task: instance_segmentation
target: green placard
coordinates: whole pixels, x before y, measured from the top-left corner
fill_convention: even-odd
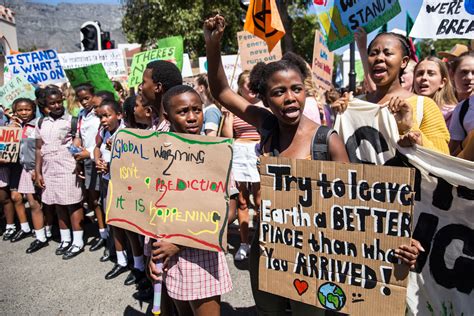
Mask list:
[[[35,93],[34,95],[35,88],[21,75],[13,77],[10,81],[6,82],[3,86],[0,87],[0,104],[7,108],[11,108],[13,101],[18,98],[28,98],[35,101]]]
[[[115,98],[118,102],[119,97],[114,88],[112,83],[109,78],[102,64],[95,64],[87,66],[78,68],[68,69],[64,69],[65,73],[71,84],[74,88],[80,85],[80,84],[89,83],[94,87],[95,91],[107,91],[112,92],[115,96]]]
[[[130,69],[131,69],[129,76],[128,83],[129,87],[137,87],[142,81],[142,76],[147,64],[151,61],[158,60],[166,60],[175,63],[181,72],[183,63],[183,40],[181,36],[174,36],[158,40],[157,44],[158,48],[156,49],[134,54]]]

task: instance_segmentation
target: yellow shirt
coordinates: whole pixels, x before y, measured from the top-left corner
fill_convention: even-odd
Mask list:
[[[423,114],[421,124],[418,123],[417,118],[417,106],[418,96],[414,95],[406,100],[412,107],[413,111],[413,115],[414,125],[412,129],[414,131],[420,131],[422,135],[422,146],[449,155],[450,153],[448,145],[450,139],[450,135],[441,111],[434,101],[431,98],[423,97]]]

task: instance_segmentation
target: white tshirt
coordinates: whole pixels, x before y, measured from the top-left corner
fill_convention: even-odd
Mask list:
[[[457,141],[463,141],[469,132],[474,129],[474,95],[469,98],[469,107],[463,120],[463,126],[461,126],[459,119],[460,112],[462,105],[464,101],[460,102],[456,107],[453,112],[450,123],[449,129],[450,135],[452,140]]]

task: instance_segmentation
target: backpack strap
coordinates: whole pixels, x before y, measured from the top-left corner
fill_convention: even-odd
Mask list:
[[[421,126],[421,123],[423,119],[424,101],[424,97],[422,96],[418,96],[417,99],[417,121],[419,126]]]
[[[469,102],[470,98],[468,98],[462,103],[461,108],[459,114],[459,122],[466,136],[468,134],[463,124],[464,123],[464,119],[466,115],[469,108]]]
[[[73,140],[76,137],[78,124],[78,117],[74,117],[74,115],[71,119],[71,134]]]
[[[40,117],[37,123],[37,125],[39,128],[40,129],[41,129],[44,119],[44,117]]]
[[[331,157],[329,153],[329,140],[331,135],[336,132],[335,130],[330,128],[326,126],[320,126],[316,131],[313,138],[311,145],[312,160],[318,160],[329,161]]]

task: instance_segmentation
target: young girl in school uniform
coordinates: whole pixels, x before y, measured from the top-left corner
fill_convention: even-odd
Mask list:
[[[111,156],[111,147],[115,136],[119,130],[125,127],[122,117],[122,110],[119,104],[115,101],[108,100],[103,102],[98,109],[98,115],[102,126],[97,137],[94,155],[97,168],[102,175],[101,185],[102,191],[102,200],[105,204],[105,198],[107,195],[108,181],[110,180],[109,167]],[[112,269],[104,276],[107,280],[112,279],[125,272],[128,271],[127,261],[127,257],[125,249],[125,240],[128,239],[132,248],[134,263],[134,268],[124,281],[124,285],[132,285],[145,276],[145,266],[143,256],[143,250],[138,238],[137,234],[112,226],[112,227],[117,258],[117,262]]]
[[[162,271],[157,271],[155,263],[159,260],[163,260],[163,281],[166,286],[168,294],[173,300],[180,316],[187,315],[220,315],[220,295],[232,291],[232,284],[224,252],[215,252],[180,246],[164,241],[158,241],[153,243],[152,259],[149,265],[151,276],[155,281],[159,281]],[[170,131],[179,133],[194,134],[200,134],[203,123],[203,107],[202,102],[197,92],[189,86],[179,85],[168,90],[163,97],[163,105],[165,118],[170,122]]]
[[[15,200],[14,193],[19,195],[18,199],[22,202],[19,208],[15,202],[15,208],[21,223],[22,228],[11,241],[16,241],[25,237],[27,232],[23,227],[25,221],[29,228],[26,218],[26,213],[22,195],[26,195],[31,211],[33,225],[35,232],[35,239],[26,250],[27,253],[33,253],[48,245],[47,238],[51,238],[51,226],[53,219],[50,212],[46,219],[46,227],[44,216],[37,191],[34,185],[35,169],[35,153],[36,141],[35,132],[37,120],[35,117],[36,110],[36,106],[33,100],[23,98],[19,98],[14,101],[12,108],[19,127],[22,127],[22,136],[20,144],[19,161],[22,167],[18,188],[17,192],[12,192],[12,199]]]
[[[68,260],[76,256],[83,251],[83,230],[82,226],[83,216],[83,210],[81,206],[82,196],[82,191],[75,173],[76,163],[68,148],[71,146],[73,139],[72,122],[72,117],[66,113],[63,104],[63,96],[60,90],[54,86],[45,90],[46,104],[50,114],[37,124],[35,132],[36,136],[36,185],[43,190],[41,197],[44,209],[55,210],[58,217],[61,237],[61,242],[55,253],[62,256],[63,260]],[[71,241],[71,227],[74,235]]]

